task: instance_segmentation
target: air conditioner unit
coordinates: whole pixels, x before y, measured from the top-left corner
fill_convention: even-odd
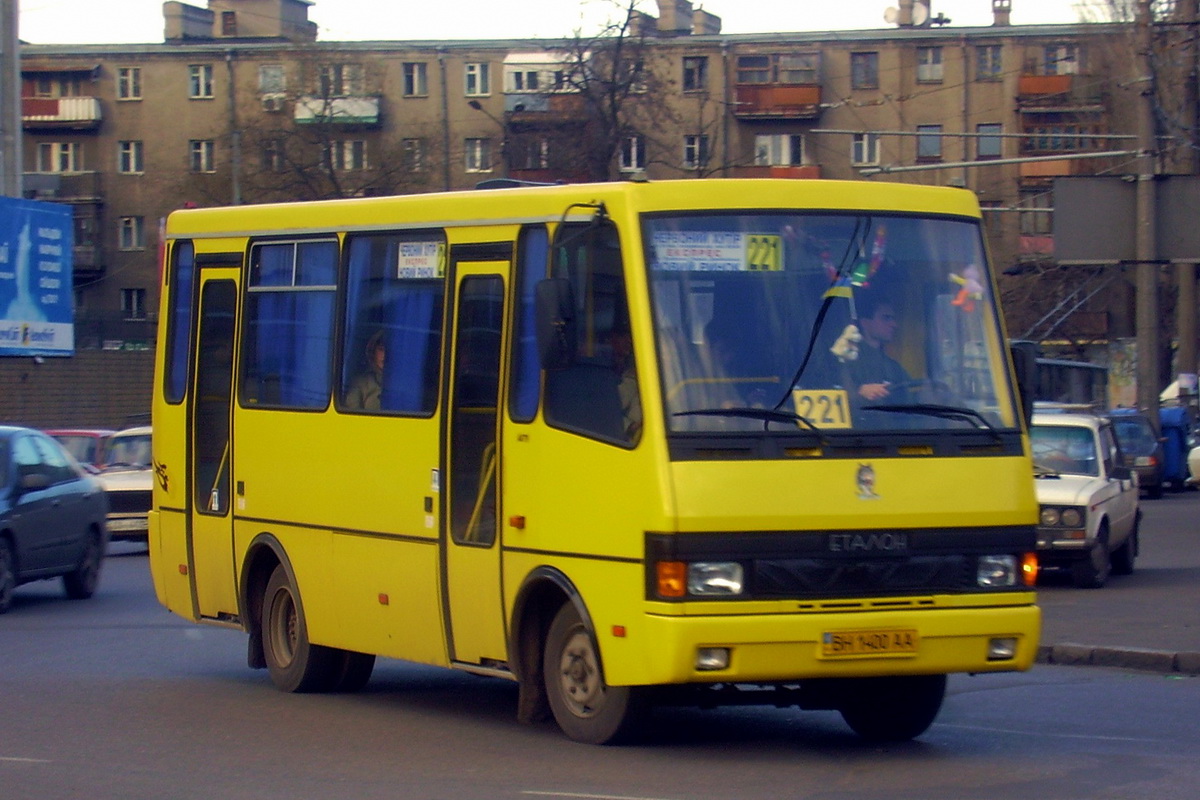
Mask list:
[[[262,107],[265,112],[276,113],[283,111],[285,106],[285,97],[282,95],[265,95],[262,99]]]

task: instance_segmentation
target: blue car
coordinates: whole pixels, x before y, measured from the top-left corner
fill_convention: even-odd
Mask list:
[[[57,441],[40,431],[14,426],[0,426],[0,615],[12,607],[14,590],[21,584],[40,579],[61,578],[67,596],[76,600],[91,597],[96,590],[108,541],[106,525],[108,502],[104,489]]]

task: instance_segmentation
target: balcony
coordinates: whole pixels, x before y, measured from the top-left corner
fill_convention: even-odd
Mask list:
[[[735,87],[734,117],[748,120],[780,120],[813,119],[819,117],[821,106],[821,86],[814,84],[768,84],[764,85],[739,85]]]
[[[505,95],[505,114],[512,125],[528,125],[532,126],[583,121],[587,116],[583,97],[578,93],[513,93]]]
[[[51,201],[69,201],[73,203],[100,203],[104,201],[103,172],[53,173],[26,172],[23,176],[23,186],[26,193],[33,199]]]
[[[1052,257],[1054,253],[1054,239],[1052,235],[1031,235],[1021,234],[1018,241],[1018,254],[1022,260],[1040,260]]]
[[[296,124],[324,124],[340,126],[354,126],[373,127],[381,124],[380,111],[380,96],[352,96],[328,98],[313,96],[304,96],[297,99],[293,117]]]
[[[23,97],[21,101],[23,126],[25,130],[74,130],[78,131],[97,130],[102,122],[102,111],[99,99],[94,97],[69,97],[51,98]]]
[[[1097,113],[1105,111],[1104,96],[1099,79],[1093,76],[1067,74],[1063,75],[1022,75],[1019,79],[1017,103],[1018,111],[1025,114],[1035,113]]]
[[[756,166],[742,166],[733,168],[732,178],[764,178],[787,179],[821,179],[821,167],[817,165],[771,166]]]

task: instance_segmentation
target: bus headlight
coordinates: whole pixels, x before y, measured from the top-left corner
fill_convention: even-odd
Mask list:
[[[984,588],[993,588],[1014,586],[1021,582],[1021,574],[1016,557],[1012,555],[987,555],[979,557],[977,569],[977,585]]]
[[[689,595],[702,596],[724,596],[739,595],[743,592],[744,584],[742,564],[735,562],[692,562],[688,567],[687,591]]]

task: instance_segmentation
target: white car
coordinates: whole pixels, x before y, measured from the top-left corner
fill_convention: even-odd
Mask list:
[[[1113,432],[1111,419],[1090,414],[1045,412],[1034,414],[1031,436],[1037,495],[1039,501],[1038,558],[1043,566],[1070,568],[1075,585],[1086,589],[1103,587],[1111,573],[1130,574],[1138,551],[1139,512],[1137,476],[1126,466]]]
[[[146,541],[148,531],[148,516],[152,501],[153,472],[150,427],[136,427],[119,431],[110,438],[106,446],[98,478],[103,485],[109,501],[107,526],[111,539]]]
[[[1187,480],[1187,485],[1193,486],[1200,485],[1200,445],[1190,450],[1187,460],[1187,464],[1190,476]]]

